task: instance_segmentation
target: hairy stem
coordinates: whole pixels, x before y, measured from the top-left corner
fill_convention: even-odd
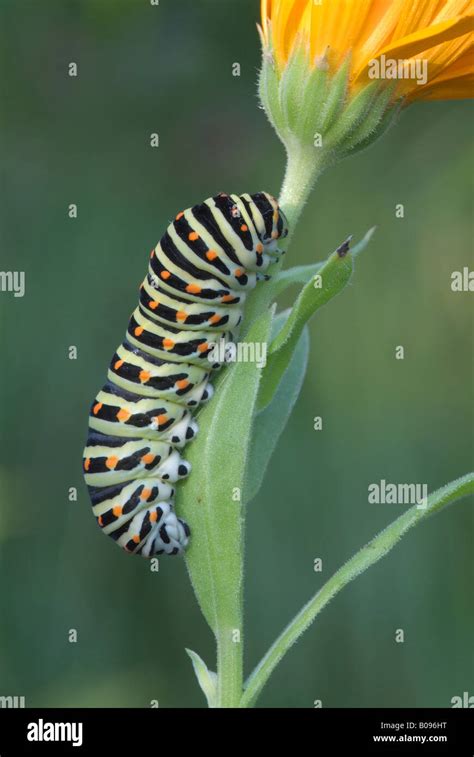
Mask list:
[[[242,629],[238,627],[234,628],[227,627],[218,629],[217,636],[217,708],[238,708],[243,690],[243,640],[241,636]]]
[[[234,628],[227,623],[222,629],[217,618],[216,640],[217,644],[217,707],[238,707],[243,692],[243,624],[241,615],[235,618]],[[295,144],[294,149],[288,150],[288,161],[280,197],[280,205],[287,218],[290,230],[289,239],[311,191],[322,170],[322,165],[320,161],[315,160],[315,148],[302,148],[299,144]],[[248,301],[245,320],[241,331],[243,335],[261,313],[268,309],[272,296],[264,285],[255,289]],[[278,271],[278,265],[273,266],[272,275]],[[241,546],[243,567],[243,542]]]
[[[288,154],[286,171],[279,198],[279,203],[288,221],[290,231],[289,236],[290,238],[312,190],[317,180],[325,168],[325,163],[321,148],[303,146],[295,140],[295,144],[288,144],[287,150]]]

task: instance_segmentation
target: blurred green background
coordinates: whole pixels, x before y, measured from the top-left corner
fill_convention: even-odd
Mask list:
[[[156,698],[162,707],[200,707],[204,702],[183,647],[192,647],[212,666],[214,642],[197,607],[182,560],[160,560],[160,573],[151,573],[147,561],[128,559],[95,526],[82,476],[81,461],[89,404],[104,378],[109,359],[123,335],[151,249],[176,211],[217,192],[279,191],[285,156],[257,103],[255,86],[259,61],[255,0],[163,0],[154,8],[147,0],[3,1],[1,8],[1,269],[26,271],[26,297],[1,294],[1,552],[0,695],[25,695],[28,706],[146,706]],[[249,508],[246,581],[246,668],[253,666],[289,619],[343,561],[404,510],[404,506],[367,504],[367,486],[374,481],[427,483],[431,491],[473,467],[472,294],[451,292],[450,273],[472,265],[472,108],[468,102],[417,104],[403,114],[397,127],[372,149],[340,164],[321,179],[296,233],[287,266],[321,260],[351,232],[358,238],[373,224],[378,227],[375,239],[360,259],[351,286],[313,320],[310,364],[300,401],[274,457],[259,498]],[[449,707],[451,698],[473,688],[473,503],[465,500],[410,533],[390,556],[370,570],[335,599],[278,668],[259,702],[262,707],[311,707],[317,698],[330,707]],[[312,431],[315,415],[323,415],[323,432]],[[71,60],[79,64],[78,78],[66,75]],[[67,218],[69,203],[78,204],[78,219]],[[160,148],[149,147],[150,133],[159,132]],[[312,571],[315,557],[323,558],[323,574]],[[405,204],[405,219],[395,218],[395,204]],[[78,502],[68,501],[68,487],[78,487]],[[396,345],[405,346],[405,361],[395,360]],[[78,629],[78,643],[68,643],[68,629]],[[68,346],[78,347],[78,360],[68,360]],[[405,629],[405,643],[394,642],[398,628]],[[232,63],[241,63],[241,77],[232,76]]]

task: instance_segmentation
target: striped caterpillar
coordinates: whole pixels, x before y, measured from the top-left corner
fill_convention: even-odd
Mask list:
[[[190,528],[173,510],[174,484],[190,472],[190,465],[180,457],[180,451],[199,431],[191,410],[212,397],[210,372],[221,365],[212,362],[213,345],[217,340],[232,341],[237,333],[247,292],[268,277],[263,272],[279,257],[278,239],[288,234],[286,219],[271,195],[262,192],[252,195],[229,195],[222,193],[178,214],[151,254],[147,276],[141,286],[138,306],[132,314],[125,339],[112,358],[105,384],[92,403],[89,418],[89,431],[83,462],[85,479],[91,497],[93,513],[101,529],[128,552],[148,557],[164,553],[174,555],[183,552],[189,540]]]

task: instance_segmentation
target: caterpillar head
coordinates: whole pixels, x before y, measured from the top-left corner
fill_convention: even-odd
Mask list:
[[[266,192],[259,192],[254,194],[232,195],[221,193],[214,198],[214,202],[231,224],[235,228],[246,212],[252,222],[259,239],[265,245],[269,251],[277,248],[277,240],[284,238],[288,235],[288,222],[276,199],[270,194]]]
[[[276,199],[271,194],[264,192],[261,192],[251,195],[255,215],[259,216],[256,226],[263,244],[268,245],[270,249],[277,247],[277,240],[284,238],[288,235],[288,222]]]

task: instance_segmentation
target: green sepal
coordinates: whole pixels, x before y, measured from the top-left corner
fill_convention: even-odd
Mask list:
[[[332,127],[345,105],[347,97],[349,73],[351,60],[349,54],[345,60],[331,80],[328,87],[328,93],[322,111],[321,126],[320,130],[323,136],[328,133],[329,129]]]
[[[371,145],[390,129],[397,119],[403,104],[403,99],[393,105],[391,101],[392,99],[392,89],[381,91],[374,104],[369,119],[365,122],[339,147],[339,154],[341,158],[367,148]]]
[[[268,32],[269,36],[268,45],[266,46],[262,44],[262,64],[259,75],[258,85],[258,89],[261,105],[280,139],[284,142],[285,130],[285,120],[279,100],[279,89],[280,77],[274,57],[272,49],[271,32],[270,26]]]
[[[304,143],[314,144],[315,135],[321,132],[323,107],[328,94],[328,88],[329,76],[327,67],[322,64],[312,71],[307,78],[302,97],[302,105],[295,128],[295,131]]]
[[[309,69],[308,54],[303,41],[298,41],[292,53],[281,77],[279,85],[279,102],[285,125],[291,131],[295,131],[299,116],[303,108],[303,100],[304,86],[309,74]]]
[[[372,109],[376,94],[379,87],[379,82],[372,82],[366,86],[354,97],[349,102],[339,117],[337,121],[324,139],[324,147],[327,149],[338,148],[344,141],[349,139],[361,126],[373,119],[373,113]],[[375,116],[378,123],[379,117]]]
[[[285,127],[285,121],[279,100],[279,79],[276,67],[271,52],[265,51],[263,57],[259,78],[259,95],[262,106],[278,135],[282,138]]]

